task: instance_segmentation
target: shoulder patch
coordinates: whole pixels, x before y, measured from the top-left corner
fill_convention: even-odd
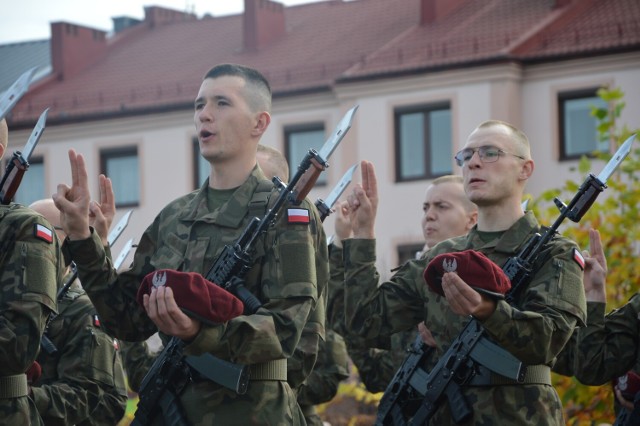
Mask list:
[[[585,266],[585,262],[584,258],[578,249],[574,248],[573,251],[573,260],[580,266],[581,270],[585,271],[584,270]]]
[[[41,224],[35,224],[34,232],[34,236],[39,239],[40,239],[48,243],[52,243],[53,241],[53,231],[47,227]]]
[[[299,223],[308,224],[310,221],[309,210],[300,208],[289,208],[287,211],[288,223]]]
[[[100,320],[97,314],[94,314],[93,317],[93,325],[96,327],[100,327],[101,325]]]

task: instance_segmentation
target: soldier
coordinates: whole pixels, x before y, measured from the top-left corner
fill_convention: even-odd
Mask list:
[[[432,259],[441,254],[474,249],[484,254],[499,266],[520,249],[540,228],[531,211],[524,213],[520,204],[526,182],[534,170],[527,138],[521,131],[503,121],[489,121],[481,124],[471,133],[464,147],[455,157],[457,164],[462,167],[466,194],[478,207],[478,222],[468,235],[447,240],[430,249],[422,259],[408,262],[388,281],[379,286],[375,266],[374,224],[378,200],[376,179],[372,163],[362,162],[363,183],[355,187],[349,198],[354,238],[345,241],[345,294],[349,327],[373,344],[393,333],[413,327],[423,320],[435,339],[438,356],[442,355],[460,332],[471,315],[479,321],[493,340],[528,366],[523,384],[506,379],[496,383],[491,375],[463,386],[461,390],[473,411],[471,418],[466,424],[564,424],[561,401],[551,384],[549,367],[569,338],[575,326],[584,324],[586,311],[581,265],[573,256],[578,252],[575,243],[561,237],[554,238],[547,246],[546,253],[534,267],[531,280],[515,293],[513,305],[474,289],[453,271],[445,273],[442,278],[443,297],[424,283],[423,272]],[[444,401],[438,407],[431,421],[437,425],[454,424],[448,402]]]
[[[344,325],[344,305],[342,247],[341,241],[351,237],[352,231],[348,216],[348,203],[344,201],[336,211],[335,228],[336,232],[330,250],[330,261],[331,279],[329,285],[331,292],[331,301],[328,318],[331,326],[343,333],[348,346],[348,352],[358,371],[360,377],[369,392],[380,392],[385,390],[406,357],[408,348],[414,341],[418,332],[415,330],[405,331],[393,334],[385,346],[390,349],[363,348],[362,343],[357,337],[350,334]],[[464,191],[462,176],[446,175],[433,180],[426,190],[421,225],[425,242],[425,250],[446,239],[466,234],[477,222],[477,206],[470,201]],[[422,321],[418,327],[425,343],[432,345],[434,340]],[[438,361],[432,356],[432,361]]]
[[[114,425],[123,417],[127,401],[123,367],[118,348],[119,343],[102,329],[96,310],[77,279],[58,300],[58,313],[48,324],[46,335],[55,346],[55,353],[50,353],[44,347],[36,359],[42,369],[42,375],[31,387],[33,398],[46,425]],[[31,203],[30,208],[39,213],[53,225],[60,240],[64,240],[66,236],[59,225],[59,212],[50,198]],[[105,249],[108,250],[108,230],[115,214],[115,205],[111,196],[112,208],[103,202],[104,206],[109,209],[106,218],[94,203],[94,211],[98,212],[100,224],[93,222],[96,232],[100,232]],[[60,288],[74,275],[68,267],[65,279]]]
[[[636,294],[624,305],[605,315],[606,309],[606,285],[607,263],[599,232],[591,228],[589,232],[590,242],[590,251],[582,251],[585,261],[584,286],[587,303],[587,326],[575,329],[571,339],[560,354],[553,368],[554,372],[568,376],[574,376],[583,384],[594,386],[602,385],[612,381],[616,383],[614,390],[618,403],[630,412],[634,410],[634,401],[636,396],[634,392],[622,392],[628,389],[621,389],[627,385],[630,390],[637,388],[637,383],[632,387],[630,381],[637,382],[637,376],[632,370],[638,368],[640,357],[638,349],[640,345],[640,294]],[[639,404],[635,408],[640,409]]]
[[[59,242],[52,227],[42,216],[19,204],[0,205],[0,281],[2,288],[0,295],[0,414],[3,424],[18,425],[36,425],[43,424],[28,387],[26,371],[34,364],[40,347],[40,342],[48,317],[56,312],[56,285],[61,281],[64,268]],[[8,144],[8,132],[6,121],[2,120],[0,124],[0,158],[2,158]]]
[[[307,425],[322,426],[323,423],[315,408],[316,405],[329,401],[336,395],[339,382],[349,377],[347,352],[344,340],[341,336],[327,328],[324,339],[318,339],[318,335],[312,330],[304,330],[300,343],[295,355],[288,360],[288,378],[306,376],[304,382],[289,380],[290,385],[297,391],[297,399],[305,418]],[[267,177],[272,177],[276,176],[286,182],[289,178],[289,169],[286,159],[282,153],[274,148],[259,144],[257,152],[257,162]],[[319,353],[312,371],[307,368],[313,351]],[[325,291],[321,300],[325,303],[327,292]],[[320,312],[325,313],[324,309]]]
[[[177,401],[187,421],[193,425],[228,424],[305,424],[294,393],[287,382],[287,360],[292,354],[326,284],[327,266],[326,238],[317,211],[311,202],[305,199],[296,211],[307,215],[289,218],[287,209],[258,241],[253,265],[245,278],[245,287],[263,303],[258,312],[215,324],[205,323],[185,314],[178,306],[170,285],[155,287],[142,297],[144,308],[138,304],[135,296],[144,278],[157,269],[170,269],[205,274],[224,246],[235,241],[253,216],[265,211],[263,199],[275,200],[273,186],[256,164],[257,144],[270,123],[271,92],[268,82],[258,71],[241,65],[223,64],[211,69],[205,76],[195,101],[194,118],[201,154],[211,165],[210,176],[199,190],[175,200],[163,209],[143,235],[138,245],[131,268],[118,275],[112,268],[97,237],[87,223],[89,195],[84,157],[70,150],[73,187],[60,184],[53,200],[62,212],[62,223],[68,236],[64,248],[76,262],[83,285],[99,312],[104,325],[122,340],[143,341],[158,330],[166,343],[169,335],[185,341],[185,355],[197,355],[207,352],[228,361],[249,365],[251,380],[246,393],[242,395],[203,378],[187,383]],[[255,204],[260,212],[252,211]]]

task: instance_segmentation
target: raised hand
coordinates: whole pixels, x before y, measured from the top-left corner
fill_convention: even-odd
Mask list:
[[[100,194],[100,203],[92,201],[89,206],[89,223],[95,230],[100,237],[104,246],[108,246],[108,235],[116,213],[115,198],[111,180],[102,174],[99,176]]]
[[[353,233],[350,221],[349,203],[346,201],[340,201],[335,211],[335,235],[337,239],[341,241],[348,238],[351,238]]]
[[[69,156],[72,178],[72,186],[70,187],[65,184],[58,184],[57,191],[52,197],[55,205],[60,211],[60,221],[64,231],[70,240],[86,239],[91,235],[89,227],[89,205],[91,198],[88,183],[88,177],[83,156],[72,149],[69,152]]]
[[[378,203],[378,197],[377,180],[373,164],[367,161],[361,161],[361,167],[362,183],[355,185],[352,192],[348,198],[350,213],[350,221],[354,234],[354,238],[362,238],[371,239],[375,238],[374,229]]]
[[[594,302],[599,302],[606,303],[606,286],[607,264],[599,232],[597,230],[589,229],[590,247],[589,251],[583,251],[583,256],[585,259],[585,266],[583,282],[587,301]]]

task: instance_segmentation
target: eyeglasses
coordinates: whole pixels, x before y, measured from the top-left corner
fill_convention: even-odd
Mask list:
[[[498,148],[491,146],[482,146],[478,148],[469,148],[459,151],[454,157],[458,166],[462,167],[467,162],[471,160],[475,152],[478,152],[479,159],[484,163],[489,163],[496,162],[500,156],[508,154],[524,160],[525,157],[516,154],[510,153]]]

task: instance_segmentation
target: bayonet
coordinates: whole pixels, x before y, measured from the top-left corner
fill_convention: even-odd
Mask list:
[[[357,162],[347,170],[338,183],[332,190],[325,200],[318,198],[315,204],[320,213],[321,220],[324,221],[330,214],[332,208],[352,180],[354,172],[358,166]]]
[[[108,237],[108,242],[111,247],[116,241],[128,224],[131,215],[133,210],[128,210],[125,214],[119,221],[113,229],[109,232]]]
[[[4,119],[6,116],[27,91],[37,68],[35,67],[24,72],[0,97],[0,120]]]
[[[606,184],[607,181],[612,174],[622,162],[630,152],[631,148],[637,134],[631,136],[622,144],[597,177],[597,178],[602,184]]]
[[[340,121],[332,134],[319,151],[318,154],[322,160],[327,161],[330,156],[346,134],[350,128],[356,111],[359,106],[357,105],[347,111],[347,112]]]
[[[133,246],[133,239],[129,239],[125,244],[123,248],[119,254],[113,264],[115,270],[117,271],[127,257],[130,251]]]

